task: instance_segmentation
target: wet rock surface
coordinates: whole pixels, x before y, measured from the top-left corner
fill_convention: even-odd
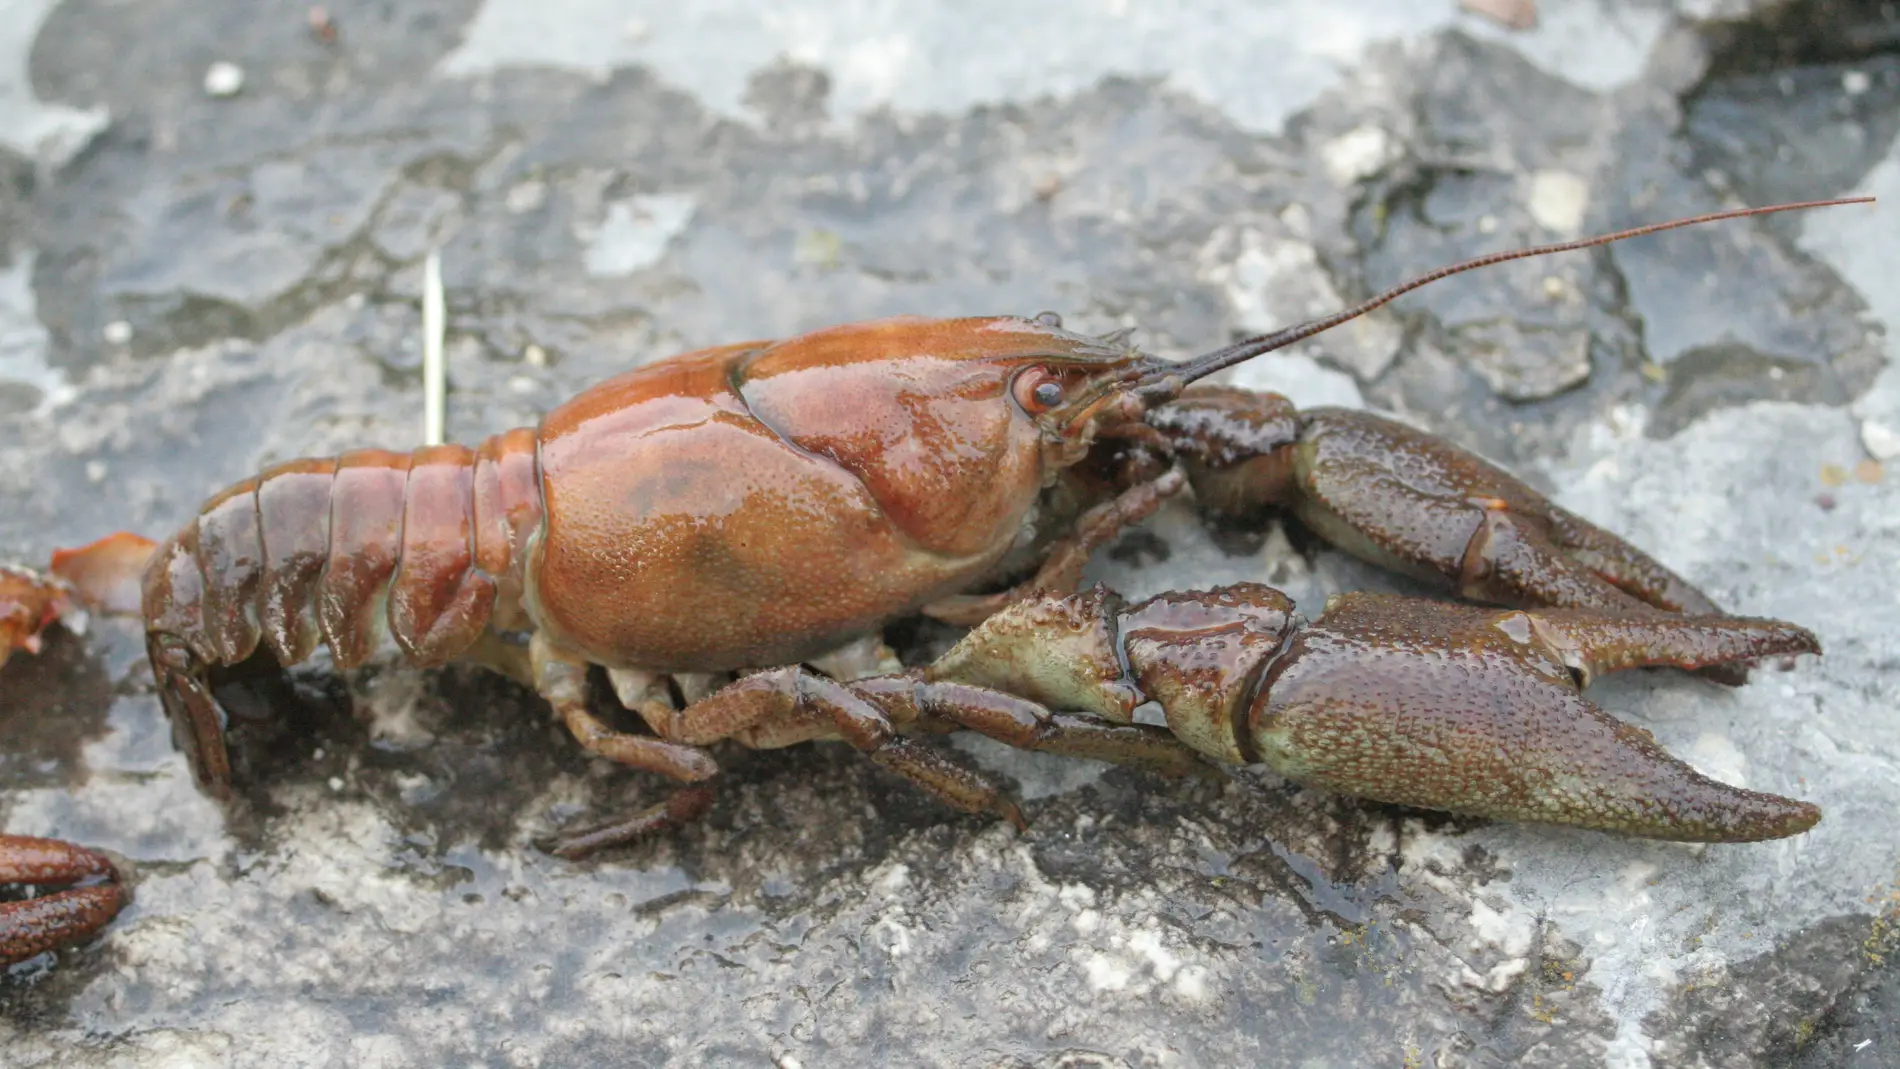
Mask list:
[[[839,746],[729,753],[712,817],[683,833],[580,865],[552,860],[532,840],[562,823],[647,802],[663,785],[583,759],[530,694],[472,670],[239,678],[226,690],[243,768],[241,798],[223,810],[197,794],[151,693],[136,632],[108,621],[0,674],[0,823],[119,851],[138,866],[137,901],[101,941],[0,978],[0,1039],[9,1065],[299,1064],[1813,1066],[1900,1065],[1900,898],[1898,483],[1869,453],[1899,421],[1892,206],[1900,197],[1893,17],[1877,5],[1543,2],[1531,35],[1411,4],[1215,4],[1188,26],[1148,9],[969,13],[862,5],[686,10],[584,1],[330,5],[338,40],[248,5],[8,2],[0,25],[34,25],[0,67],[0,552],[29,562],[111,530],[170,531],[210,492],[274,459],[420,441],[420,261],[441,248],[449,307],[450,436],[465,440],[520,423],[622,367],[690,347],[887,314],[1057,311],[1085,331],[1136,325],[1149,349],[1175,356],[1360,297],[1422,269],[1487,251],[1747,202],[1875,192],[1882,206],[1718,227],[1469,275],[1237,376],[1309,403],[1373,404],[1511,463],[1566,505],[1652,549],[1727,606],[1813,625],[1828,653],[1733,692],[1662,672],[1598,683],[1591,696],[1720,779],[1815,800],[1827,819],[1796,841],[1701,849],[1448,818],[1299,791],[1263,773],[1191,785],[959,739],[954,752],[1019,783],[1028,833],[948,812]],[[1184,509],[1165,512],[1096,566],[1129,595],[1252,578],[1283,586],[1313,613],[1333,591],[1404,584],[1282,531],[1209,533]],[[236,96],[206,94],[205,69],[221,59],[245,68]],[[1287,57],[1258,85],[1259,54]]]

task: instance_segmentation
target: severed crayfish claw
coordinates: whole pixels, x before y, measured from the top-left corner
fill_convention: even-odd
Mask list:
[[[73,885],[25,900],[0,902],[0,966],[12,965],[91,937],[113,919],[130,900],[130,893],[111,857],[61,840],[0,834],[0,882],[36,886]]]
[[[35,897],[0,903],[0,966],[12,965],[92,936],[110,922],[129,900],[129,893],[114,862],[102,853],[56,839],[0,834],[0,885],[71,886]],[[135,535],[120,532],[79,549],[57,551],[47,572],[0,564],[0,666],[18,648],[37,655],[42,645],[42,631],[57,622],[76,629],[88,611],[110,614],[136,613],[139,605],[139,579],[154,543]]]
[[[1263,763],[1301,785],[1387,802],[1506,820],[1564,824],[1642,837],[1682,841],[1741,842],[1792,836],[1812,827],[1822,816],[1815,805],[1717,783],[1663,750],[1648,732],[1612,718],[1580,693],[1595,676],[1634,667],[1663,666],[1692,670],[1820,651],[1812,632],[1780,621],[1725,616],[1676,616],[1583,609],[1501,610],[1365,592],[1340,595],[1308,626],[1284,594],[1255,583],[1204,592],[1170,593],[1127,608],[1101,589],[1070,597],[1032,599],[992,617],[930,669],[931,673],[1116,720],[1127,718],[1140,699],[1159,702],[1175,739],[1228,766]],[[1131,676],[1138,693],[1122,695]]]

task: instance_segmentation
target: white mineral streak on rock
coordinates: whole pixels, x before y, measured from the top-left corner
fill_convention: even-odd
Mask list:
[[[49,335],[37,316],[37,304],[31,283],[35,257],[29,250],[16,252],[12,265],[0,269],[0,390],[8,383],[18,383],[33,390],[37,406],[43,413],[71,398],[74,392],[63,373],[48,363]]]
[[[635,196],[608,204],[606,217],[595,230],[582,236],[587,242],[585,261],[588,272],[597,277],[626,276],[653,266],[660,262],[672,240],[689,225],[697,206],[697,198],[691,194],[672,193]]]
[[[0,0],[0,145],[55,167],[65,164],[108,124],[108,113],[104,105],[83,109],[40,101],[32,89],[28,71],[28,57],[41,25],[56,5],[56,0]]]

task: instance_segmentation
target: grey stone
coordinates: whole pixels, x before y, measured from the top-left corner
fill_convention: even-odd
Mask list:
[[[1600,682],[1591,696],[1714,776],[1820,803],[1822,825],[1783,843],[1699,848],[1451,818],[1298,790],[1261,771],[1194,785],[957,739],[953,753],[1016,781],[1030,831],[951,813],[839,746],[728,752],[715,811],[697,827],[581,865],[552,860],[532,840],[560,824],[652,801],[662,784],[582,758],[533,696],[481,672],[378,667],[346,682],[318,664],[230,689],[241,797],[222,808],[196,791],[157,706],[135,628],[110,620],[7,664],[0,686],[0,826],[115,849],[138,867],[136,904],[96,943],[0,977],[0,1047],[10,1065],[251,1065],[1662,1066],[1879,1065],[1892,1060],[1900,858],[1897,479],[1822,481],[1862,459],[1866,425],[1900,413],[1887,203],[1524,265],[1440,284],[1398,304],[1360,357],[1333,338],[1235,374],[1306,403],[1370,404],[1485,449],[1575,509],[1649,548],[1734,610],[1813,625],[1828,652],[1733,691],[1667,673]],[[1084,330],[1139,326],[1141,342],[1175,356],[1490,249],[1717,204],[1730,192],[1703,172],[1750,110],[1737,41],[1785,16],[1782,4],[1723,5],[1737,26],[1692,25],[1704,5],[1541,0],[1542,28],[1520,36],[1416,4],[1213,3],[1188,23],[1157,8],[786,6],[443,2],[334,10],[338,45],[309,40],[299,11],[67,0],[0,67],[34,71],[27,118],[0,108],[0,143],[18,146],[56,109],[108,108],[113,124],[61,170],[1,152],[0,208],[7,382],[39,391],[0,409],[0,557],[30,561],[121,527],[162,535],[219,487],[278,458],[420,442],[418,257],[441,247],[449,308],[452,439],[513,427],[620,368],[690,347],[880,315],[1059,311]],[[1335,591],[1407,584],[1281,531],[1211,532],[1186,507],[1167,510],[1091,567],[1129,594],[1249,579],[1279,584],[1314,614]],[[1793,102],[1760,104],[1767,127],[1834,115],[1801,150],[1830,157],[1815,188],[1736,141],[1722,166],[1748,197],[1891,190],[1898,161],[1880,115],[1808,100],[1850,65],[1826,27]],[[1469,332],[1565,339],[1484,373]],[[211,57],[240,61],[252,78],[237,98],[205,100],[197,80]],[[1290,270],[1240,279],[1248,233],[1300,252]],[[276,174],[234,219],[216,198]],[[1852,165],[1832,157],[1852,126],[1868,139]],[[631,206],[692,203],[675,225]],[[914,650],[947,636],[910,627]]]

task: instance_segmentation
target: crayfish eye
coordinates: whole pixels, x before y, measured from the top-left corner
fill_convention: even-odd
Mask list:
[[[1031,369],[1018,376],[1013,387],[1014,396],[1018,404],[1031,415],[1041,415],[1061,405],[1066,395],[1063,385],[1047,371],[1040,369]]]
[[[1064,322],[1058,313],[1051,311],[1043,311],[1033,317],[1033,322],[1046,327],[1060,329]]]

